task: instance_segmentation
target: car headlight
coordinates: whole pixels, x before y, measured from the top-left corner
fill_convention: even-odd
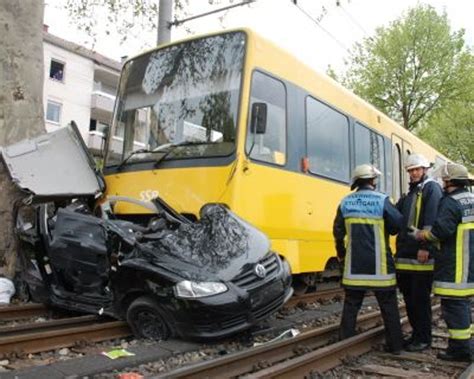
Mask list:
[[[184,298],[199,298],[211,296],[219,294],[224,292],[228,290],[227,286],[223,283],[219,282],[197,282],[185,280],[180,282],[175,285],[175,292],[177,297]]]

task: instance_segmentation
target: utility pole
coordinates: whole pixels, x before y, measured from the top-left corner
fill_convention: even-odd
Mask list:
[[[172,18],[173,0],[160,0],[159,3],[158,26],[157,41],[157,46],[167,43],[171,41],[171,30]]]

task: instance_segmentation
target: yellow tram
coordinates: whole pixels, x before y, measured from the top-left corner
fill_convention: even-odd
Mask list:
[[[117,97],[112,128],[107,140],[104,168],[108,195],[126,196],[146,201],[158,195],[185,216],[196,219],[203,204],[211,202],[224,203],[239,215],[267,233],[272,243],[272,248],[289,262],[299,284],[305,286],[335,275],[337,263],[332,235],[332,225],[337,205],[343,196],[348,193],[351,169],[358,164],[371,162],[384,173],[379,188],[396,200],[405,189],[408,181],[403,169],[403,158],[412,151],[422,153],[434,162],[445,160],[438,152],[367,103],[328,77],[309,68],[286,52],[249,30],[243,29],[206,35],[170,44],[132,58],[124,64]],[[142,216],[142,208],[129,203],[118,203],[114,212],[130,218]]]

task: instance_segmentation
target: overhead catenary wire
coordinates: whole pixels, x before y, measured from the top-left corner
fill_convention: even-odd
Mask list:
[[[366,37],[369,37],[369,34],[357,20],[344,8],[339,0],[336,3],[338,9],[340,9],[349,20],[361,30]]]
[[[193,20],[210,15],[221,12],[237,7],[250,4],[255,2],[258,0],[248,0],[235,4],[234,4],[224,7],[207,12],[193,16],[183,19],[174,21],[169,23],[169,26],[177,26],[186,22]]]
[[[339,40],[333,35],[325,28],[312,16],[305,10],[295,3],[295,7],[300,11],[322,30],[331,38],[344,50],[348,53],[350,54],[350,50]]]

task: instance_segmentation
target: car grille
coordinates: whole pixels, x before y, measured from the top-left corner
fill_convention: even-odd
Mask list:
[[[255,319],[260,320],[264,318],[268,315],[271,314],[279,308],[283,303],[285,294],[282,294],[282,295],[278,297],[269,303],[262,307],[253,311]]]
[[[266,274],[265,278],[261,278],[257,276],[254,270],[254,265],[233,279],[232,282],[239,287],[247,290],[252,289],[257,287],[265,281],[267,281],[274,277],[277,274],[279,265],[277,256],[273,253],[267,255],[258,262],[266,268]]]

